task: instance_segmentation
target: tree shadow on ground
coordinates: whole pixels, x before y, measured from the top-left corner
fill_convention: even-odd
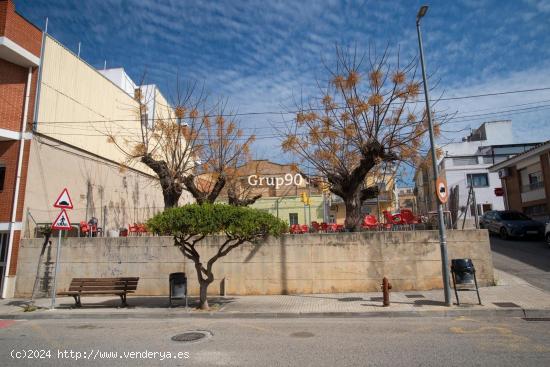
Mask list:
[[[120,298],[113,297],[112,299],[98,301],[93,299],[98,297],[81,297],[82,309],[94,309],[117,308],[134,309],[132,308],[149,309],[164,308],[168,309],[170,305],[168,296],[153,296],[145,297],[135,296],[137,297],[128,296],[127,301],[128,307],[121,307],[121,303]],[[209,306],[213,311],[221,308],[225,305],[234,302],[237,298],[229,297],[208,297]],[[63,299],[63,301],[59,300],[61,304],[56,308],[63,309],[74,309],[75,307],[74,301],[68,303],[69,299]],[[198,308],[200,303],[198,297],[188,297],[188,308]],[[185,299],[172,299],[172,308],[185,308]]]

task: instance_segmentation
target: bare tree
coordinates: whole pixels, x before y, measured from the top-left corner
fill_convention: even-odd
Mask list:
[[[245,136],[230,112],[226,113],[227,102],[222,100],[210,107],[203,89],[197,88],[197,83],[188,83],[183,90],[178,82],[175,100],[171,106],[159,104],[155,96],[149,96],[137,89],[134,97],[138,104],[137,112],[141,122],[137,139],[119,138],[114,134],[108,134],[109,141],[117,146],[125,155],[129,161],[139,161],[145,164],[157,175],[163,193],[165,208],[176,207],[184,190],[188,191],[199,204],[214,202],[227,182],[233,168],[249,160],[249,148],[254,139],[253,135]],[[153,119],[149,119],[149,107],[151,100],[159,106]]]
[[[417,79],[417,60],[413,59],[403,65],[398,52],[394,62],[390,62],[388,48],[379,56],[371,48],[366,56],[359,56],[356,50],[348,51],[336,46],[336,64],[334,68],[327,67],[329,76],[326,88],[317,82],[320,96],[305,102],[299,101],[294,121],[287,124],[286,130],[282,131],[282,147],[284,151],[294,153],[317,170],[319,175],[326,177],[331,191],[343,199],[346,209],[345,228],[355,230],[360,226],[362,202],[379,194],[376,186],[367,187],[365,179],[368,173],[379,165],[399,161],[410,162],[418,160],[423,135],[427,130],[426,111],[416,104],[422,84]],[[436,133],[440,125],[436,124]]]

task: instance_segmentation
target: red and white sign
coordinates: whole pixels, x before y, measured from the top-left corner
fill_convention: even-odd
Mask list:
[[[447,185],[445,178],[441,177],[438,177],[436,181],[436,191],[437,197],[441,204],[445,204],[448,200],[448,196]]]
[[[73,209],[73,204],[67,189],[65,187],[54,204],[54,207],[58,208],[67,209]]]
[[[498,196],[504,196],[504,189],[502,188],[495,188],[494,191],[495,195]]]
[[[62,210],[52,225],[52,229],[63,230],[70,230],[71,226],[70,221],[66,212],[64,208]]]

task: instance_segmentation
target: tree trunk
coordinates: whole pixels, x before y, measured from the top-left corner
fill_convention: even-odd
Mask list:
[[[181,193],[182,192],[178,192],[175,190],[167,190],[163,189],[163,193],[165,209],[175,207],[177,207]]]
[[[199,308],[202,310],[209,310],[209,307],[207,295],[207,290],[210,283],[208,280],[202,280],[204,281],[200,281],[200,301]]]
[[[162,160],[155,160],[151,154],[146,154],[141,159],[141,161],[154,171],[159,179],[159,182],[163,192],[164,201],[165,205],[165,209],[177,206],[180,197],[182,193],[182,185],[175,180],[175,177],[172,176],[166,162]]]
[[[344,225],[347,230],[354,231],[358,230],[360,226],[362,217],[361,212],[361,205],[360,192],[356,192],[354,195],[343,198],[345,204],[346,210],[346,216]]]

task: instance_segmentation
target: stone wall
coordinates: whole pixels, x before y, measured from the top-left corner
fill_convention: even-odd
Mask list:
[[[241,295],[265,294],[318,293],[378,291],[384,275],[389,278],[395,290],[426,290],[442,287],[438,231],[406,231],[402,232],[378,232],[296,235],[286,235],[278,239],[272,238],[258,245],[248,244],[234,250],[214,265],[215,282],[209,288],[210,294],[219,294],[226,286],[226,294]],[[97,277],[140,276],[137,295],[168,295],[168,273],[182,271],[187,272],[191,295],[199,293],[195,270],[191,262],[185,260],[169,237],[132,237],[128,238],[67,238],[62,241],[61,266],[58,282],[59,291],[67,288],[72,277]],[[448,231],[449,259],[467,257],[472,258],[476,267],[480,286],[493,284],[493,268],[488,236],[486,230]],[[25,239],[21,245],[15,296],[21,297],[31,294],[41,243],[40,239]],[[47,251],[41,273],[45,280],[44,289],[51,283],[49,275],[54,266],[56,239],[52,239],[53,247]],[[213,254],[220,238],[212,237],[205,240],[201,250],[208,255]]]

